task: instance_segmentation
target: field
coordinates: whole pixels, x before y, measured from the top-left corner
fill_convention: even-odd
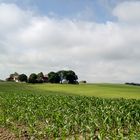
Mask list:
[[[136,139],[136,140],[140,139],[140,87],[134,86],[111,84],[92,84],[70,85],[46,84],[36,84],[36,85],[20,83],[11,83],[1,82],[0,85],[0,139],[8,138],[15,139],[47,139],[64,139],[86,139],[105,140]]]

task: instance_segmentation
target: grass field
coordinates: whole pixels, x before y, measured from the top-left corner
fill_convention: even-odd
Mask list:
[[[140,87],[137,86],[137,87],[125,85],[117,84],[119,85],[113,84],[90,84],[72,85],[62,85],[50,84],[48,85],[36,85],[32,86],[36,89],[37,89],[45,91],[50,91],[56,93],[77,95],[93,96],[97,97],[110,98],[125,98],[129,99],[131,98],[136,99],[140,99]]]
[[[115,84],[90,84],[72,85],[50,84],[34,84],[36,85],[21,83],[12,83],[0,82],[0,128],[13,133],[16,135],[15,138],[38,139],[104,139],[108,140],[116,139],[136,139],[140,139],[140,87],[134,86],[123,85]],[[0,140],[4,137],[0,135]]]
[[[92,96],[106,98],[117,98],[136,99],[140,99],[140,87],[138,86],[132,86],[120,84],[84,84],[76,85],[58,84],[35,84],[17,83],[11,83],[1,82],[0,85],[0,92],[9,93],[19,93],[19,91],[24,93],[24,92],[28,93],[32,93],[51,94],[75,95]]]

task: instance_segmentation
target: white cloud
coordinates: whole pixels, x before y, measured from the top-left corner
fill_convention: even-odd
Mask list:
[[[11,29],[15,30],[15,29],[20,26],[24,26],[25,22],[28,22],[28,20],[30,16],[31,12],[27,11],[29,12],[22,11],[20,8],[13,4],[6,4],[2,3],[0,6],[0,23],[1,27],[0,25],[0,30],[13,30]]]
[[[128,1],[124,1],[126,2],[121,3],[114,9],[113,14],[118,17],[119,21],[134,23],[138,23],[139,25],[140,21],[140,13],[139,15],[140,11],[140,1],[130,1],[132,2]]]
[[[46,73],[52,70],[56,71],[63,69],[73,69],[79,75],[80,79],[85,79],[89,81],[98,82],[118,82],[133,81],[140,82],[140,67],[138,61],[140,57],[140,42],[139,38],[140,34],[140,24],[129,24],[132,19],[133,23],[137,22],[139,18],[138,14],[135,18],[129,16],[134,14],[129,15],[126,20],[121,13],[122,10],[126,11],[128,6],[130,11],[132,11],[135,9],[135,3],[129,3],[124,2],[124,3],[118,5],[114,10],[114,14],[119,18],[119,22],[115,22],[97,23],[88,21],[82,21],[67,19],[59,19],[51,18],[46,16],[40,17],[42,16],[35,15],[30,11],[25,11],[16,5],[12,4],[0,4],[0,63],[1,70],[0,71],[2,78],[15,71],[20,72],[28,73],[34,72],[38,72],[42,71]],[[118,9],[121,9],[120,13],[118,13]]]

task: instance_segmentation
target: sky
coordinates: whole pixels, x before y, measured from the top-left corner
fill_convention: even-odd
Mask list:
[[[71,70],[75,71],[79,78],[79,80],[85,80],[89,82],[111,83],[138,82],[140,83],[140,16],[140,0],[23,0],[0,0],[0,79],[5,79],[12,73],[17,72],[20,74],[24,73],[28,75],[32,73],[37,73],[42,72],[46,74],[51,71],[67,70]]]

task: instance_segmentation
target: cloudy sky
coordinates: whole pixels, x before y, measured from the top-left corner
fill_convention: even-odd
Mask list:
[[[33,72],[37,73],[41,71],[45,73],[52,71],[56,71],[64,69],[68,70],[70,69],[75,71],[79,77],[79,80],[86,80],[90,82],[140,82],[140,8],[140,0],[0,0],[0,79],[4,79],[11,73],[17,72],[20,73],[24,73],[28,75]]]

